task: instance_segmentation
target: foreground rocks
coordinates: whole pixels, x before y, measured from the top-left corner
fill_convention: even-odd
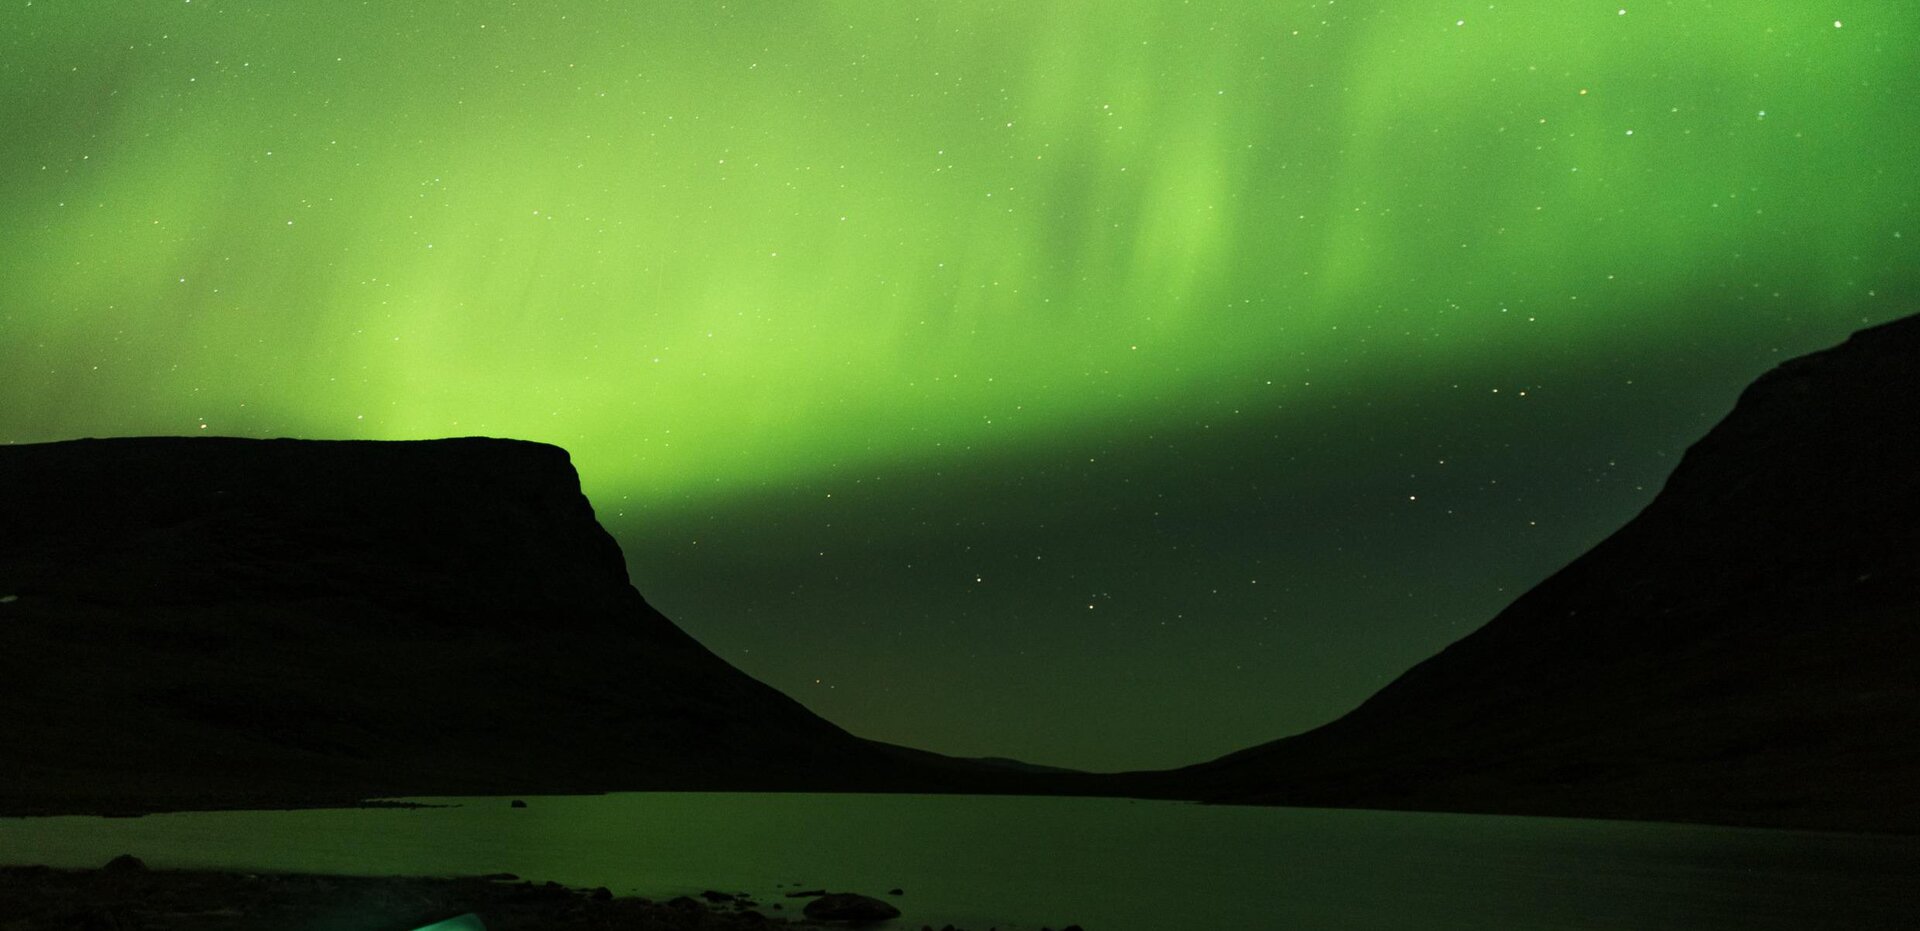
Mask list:
[[[150,869],[136,857],[124,854],[96,870],[67,870],[36,866],[0,866],[0,931],[251,931],[287,929],[306,931],[407,931],[468,914],[478,917],[488,931],[770,931],[856,927],[900,916],[889,903],[854,893],[825,894],[808,903],[805,920],[764,915],[747,895],[711,891],[657,902],[641,897],[617,897],[604,887],[586,890],[523,880],[507,873],[455,878],[369,877]],[[965,931],[948,923],[940,931]]]
[[[806,917],[823,920],[858,922],[871,922],[888,920],[900,916],[899,909],[881,900],[854,893],[830,893],[813,899],[803,908]]]
[[[111,870],[56,870],[43,867],[0,867],[0,927],[10,931],[235,931],[274,928],[338,931],[406,931],[468,913],[478,916],[489,931],[617,931],[760,931],[821,925],[784,921],[741,906],[716,908],[685,896],[664,904],[637,897],[614,897],[604,889],[576,890],[551,883],[511,882],[478,878],[375,878],[282,874],[239,874],[203,871],[150,870],[128,864],[119,859]]]

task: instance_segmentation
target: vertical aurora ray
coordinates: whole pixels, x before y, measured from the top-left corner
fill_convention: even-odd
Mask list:
[[[1016,443],[1033,432],[1152,415],[1153,398],[1225,390],[1310,358],[1379,366],[1526,341],[1497,315],[1522,305],[1584,340],[1637,342],[1692,325],[1646,309],[1707,275],[1737,270],[1820,302],[1852,302],[1909,255],[1892,233],[1911,206],[1883,195],[1919,182],[1911,137],[1888,139],[1912,92],[1911,12],[1877,10],[1850,29],[1756,5],[1699,18],[1668,9],[1487,13],[1461,21],[1433,3],[1386,13],[1271,4],[981,5],[925,11],[833,4],[525,9],[512,4],[418,5],[383,12],[316,4],[28,5],[7,16],[6,336],[68,403],[9,405],[11,435],[192,430],[396,437],[479,431],[539,436],[574,447],[596,485],[669,496],[867,457],[942,455],[931,445]]]

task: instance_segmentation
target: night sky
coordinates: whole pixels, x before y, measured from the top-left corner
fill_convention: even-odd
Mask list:
[[[1191,763],[1326,721],[1477,624],[1631,516],[1749,380],[1779,361],[1920,308],[1920,5],[1879,1],[1515,4],[1408,2],[459,2],[10,0],[0,33],[0,442],[151,433],[387,439],[496,434],[565,445],[646,597],[720,655],[858,734],[945,752],[1103,769]]]

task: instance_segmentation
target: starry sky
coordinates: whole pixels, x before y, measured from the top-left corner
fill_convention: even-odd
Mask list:
[[[726,659],[858,734],[948,752],[1108,770],[1190,763],[1325,722],[1460,635],[1631,516],[1746,382],[1777,362],[1914,310],[1920,235],[1920,6],[1859,0],[1537,4],[1080,0],[919,4],[843,0],[350,2],[346,0],[10,0],[0,33],[0,442],[147,434],[395,438],[498,434],[565,445],[647,598]]]

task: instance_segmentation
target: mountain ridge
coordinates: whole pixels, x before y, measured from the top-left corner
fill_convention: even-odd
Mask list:
[[[1920,653],[1920,402],[1909,388],[1920,369],[1920,317],[1908,317],[1858,332],[1837,347],[1787,361],[1750,384],[1727,417],[1688,450],[1657,496],[1638,516],[1470,634],[1410,670],[1346,716],[1312,731],[1238,751],[1166,777],[1176,792],[1219,801],[1621,817],[1919,832],[1920,690],[1910,672]]]

